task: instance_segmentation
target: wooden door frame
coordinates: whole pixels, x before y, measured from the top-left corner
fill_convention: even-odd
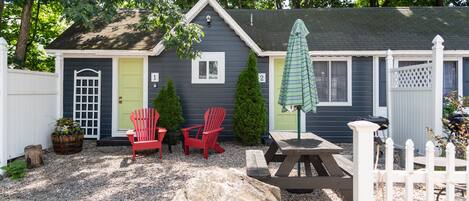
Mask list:
[[[143,107],[148,107],[148,56],[112,56],[112,69],[113,67],[112,74],[113,74],[112,79],[112,106],[112,132],[111,137],[125,137],[125,131],[119,131],[118,124],[119,126],[119,119],[118,110],[119,106],[118,99],[118,86],[119,82],[118,77],[119,76],[118,69],[119,59],[134,58],[139,58],[143,59],[143,75],[142,73],[143,79]]]

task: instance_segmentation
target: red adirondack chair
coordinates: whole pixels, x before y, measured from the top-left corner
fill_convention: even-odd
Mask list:
[[[142,108],[132,112],[130,118],[134,125],[135,130],[131,130],[127,131],[127,135],[130,142],[132,146],[132,152],[133,154],[132,159],[135,160],[136,152],[138,150],[159,149],[160,159],[162,159],[162,143],[165,136],[167,130],[164,128],[157,127],[157,122],[159,118],[159,114],[156,109],[150,108]],[[156,132],[158,135],[157,139],[155,139]]]
[[[189,148],[192,147],[200,149],[203,149],[203,154],[205,159],[208,159],[208,153],[209,149],[214,149],[218,153],[222,153],[225,151],[217,142],[218,136],[223,129],[221,126],[226,114],[225,109],[221,107],[212,107],[207,110],[204,115],[204,119],[205,121],[204,125],[195,125],[188,128],[183,128],[182,130],[184,137],[184,153],[189,156]],[[194,129],[198,129],[196,136],[193,138],[189,136],[190,131]]]

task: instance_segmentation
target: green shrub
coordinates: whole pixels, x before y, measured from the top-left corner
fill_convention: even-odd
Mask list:
[[[468,101],[468,97],[462,97],[458,96],[457,90],[448,94],[444,99],[444,103],[442,119],[443,129],[443,133],[434,133],[432,129],[428,128],[427,127],[427,131],[434,140],[439,148],[441,152],[441,156],[444,157],[446,154],[445,150],[448,143],[453,143],[455,147],[456,155],[457,158],[465,158],[467,157],[465,153],[466,148],[469,144],[469,114],[465,112],[465,107],[464,103]],[[457,120],[453,119],[457,116]]]
[[[175,144],[174,140],[177,140],[174,135],[179,135],[181,125],[184,121],[182,113],[182,107],[179,96],[177,96],[175,88],[172,80],[169,80],[166,87],[162,87],[158,95],[154,100],[154,106],[157,110],[160,115],[160,118],[158,122],[158,126],[166,128],[168,131],[168,137],[165,137],[166,143],[169,139],[171,144]]]
[[[247,66],[241,73],[238,80],[237,85],[233,118],[233,127],[236,139],[245,145],[255,145],[260,143],[262,134],[266,133],[267,123],[267,117],[264,99],[261,93],[260,82],[259,84],[258,77],[256,55],[251,51],[249,55]]]
[[[21,179],[26,176],[26,171],[27,165],[25,161],[23,160],[16,160],[10,163],[6,166],[1,167],[1,169],[5,171],[7,176],[11,178],[13,180],[17,180]]]

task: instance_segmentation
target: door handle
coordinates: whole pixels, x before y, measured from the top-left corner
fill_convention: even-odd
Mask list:
[[[122,96],[119,96],[119,104],[122,104]]]

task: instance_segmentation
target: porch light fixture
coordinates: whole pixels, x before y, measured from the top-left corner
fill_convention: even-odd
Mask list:
[[[211,16],[209,15],[206,16],[207,25],[210,27],[211,23]]]

